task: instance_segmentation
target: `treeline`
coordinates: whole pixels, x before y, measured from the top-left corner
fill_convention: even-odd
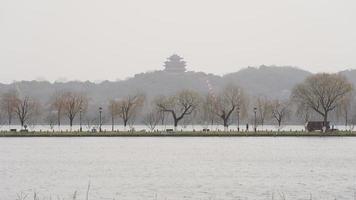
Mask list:
[[[186,89],[169,96],[159,96],[148,99],[144,93],[135,93],[122,98],[108,100],[106,105],[96,106],[91,104],[91,99],[84,93],[69,91],[55,92],[48,102],[42,102],[35,97],[21,94],[15,90],[6,91],[2,93],[0,101],[0,117],[2,124],[19,124],[23,127],[39,124],[46,124],[51,127],[60,126],[63,122],[68,123],[71,127],[75,124],[91,129],[91,127],[106,124],[111,124],[114,131],[116,123],[131,127],[135,124],[144,124],[152,131],[160,124],[171,124],[176,127],[182,124],[199,124],[205,126],[221,124],[227,129],[231,124],[250,123],[255,128],[259,125],[263,125],[268,121],[272,121],[280,127],[287,122],[291,116],[297,116],[304,123],[310,120],[320,119],[326,122],[330,120],[330,116],[335,116],[343,119],[346,125],[356,123],[356,114],[352,109],[355,102],[352,84],[343,76],[339,74],[329,74],[323,73],[310,76],[303,82],[295,86],[289,99],[273,99],[263,96],[251,97],[238,85],[230,84],[218,91],[211,90],[205,95],[192,90]]]

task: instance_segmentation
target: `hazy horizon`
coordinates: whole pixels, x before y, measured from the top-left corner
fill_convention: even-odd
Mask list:
[[[58,82],[59,83],[65,83],[75,81],[84,82],[88,81],[94,83],[101,83],[105,81],[109,81],[113,82],[118,81],[124,81],[131,78],[134,78],[136,74],[155,72],[160,71],[164,71],[163,66],[162,69],[152,70],[148,71],[144,71],[133,74],[123,78],[111,79],[98,79],[94,80],[86,79],[69,79],[64,77],[60,77],[54,80],[49,80],[44,77],[38,77],[33,79],[23,80],[14,80],[6,82],[1,82],[0,80],[0,84],[10,84],[23,81],[44,81],[52,83]],[[241,68],[240,68],[236,71],[229,72],[222,74],[218,74],[201,71],[193,71],[188,68],[187,72],[202,72],[207,74],[211,74],[222,77],[225,75],[231,74],[232,73],[236,73],[242,70],[247,69],[250,67],[257,69],[258,69],[262,66],[270,67],[287,68],[293,68],[306,71],[306,72],[317,73],[324,73],[322,72],[329,73],[333,73],[335,72],[327,72],[323,71],[317,72],[313,72],[306,69],[303,69],[297,66],[281,66],[273,65],[269,66],[263,65],[259,65],[261,66],[249,66]],[[336,74],[337,73],[343,71],[352,70],[356,70],[356,69],[352,69],[350,68],[348,69],[342,69],[339,71],[335,71]]]
[[[200,71],[221,75],[239,70],[249,66],[271,65],[284,66],[294,66],[312,72],[335,72],[356,67],[354,56],[356,51],[356,27],[352,24],[356,18],[356,2],[351,0],[311,1],[304,0],[242,1],[223,0],[218,2],[180,0],[167,1],[163,0],[144,1],[132,0],[108,1],[48,1],[40,0],[28,1],[20,0],[16,1],[4,0],[0,2],[0,66],[1,70],[0,83],[25,80],[47,80],[52,82],[59,79],[93,81],[124,79],[138,73],[163,69],[163,63],[167,57],[174,53],[181,55],[187,62],[187,70]]]

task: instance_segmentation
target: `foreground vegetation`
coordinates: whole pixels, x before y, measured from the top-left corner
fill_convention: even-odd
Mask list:
[[[323,137],[328,137],[332,136],[335,137],[340,136],[345,137],[349,136],[356,137],[356,131],[343,131],[325,132],[327,133],[319,132],[293,131],[262,131],[252,132],[222,131],[211,131],[207,132],[199,131],[187,131],[165,132],[158,131],[156,132],[143,132],[145,131],[137,132],[126,131],[114,132],[109,131],[101,132],[83,132],[75,131],[69,132],[65,131],[59,132],[42,131],[28,132],[14,132],[2,131],[0,133],[0,137],[289,137],[308,137],[312,136]]]
[[[40,198],[40,197],[35,191],[32,196],[27,194],[21,193],[17,194],[17,198],[14,200],[27,200],[25,199],[32,200],[41,200],[39,199],[46,200],[52,200],[52,197],[46,198]],[[76,190],[69,198],[64,198],[57,196],[57,198],[58,200],[62,199],[63,200],[67,199],[72,200],[79,200],[77,199],[89,200],[90,198],[89,192],[90,188],[88,186],[87,192],[86,190],[85,198],[81,197]],[[272,192],[271,197],[267,198],[269,199],[276,200],[285,200],[289,199],[285,193],[281,192],[276,193]],[[301,195],[302,196],[307,196],[307,198],[308,200],[312,200],[314,199],[312,194],[310,193],[311,194]],[[158,198],[157,194],[154,194],[152,198],[152,200],[157,200],[162,198]],[[216,199],[216,197],[209,197],[208,200],[212,200]],[[356,191],[353,196],[353,199],[356,199]],[[337,200],[337,198],[334,198],[334,200]],[[164,199],[167,200],[166,196]],[[115,200],[115,198],[112,199]]]

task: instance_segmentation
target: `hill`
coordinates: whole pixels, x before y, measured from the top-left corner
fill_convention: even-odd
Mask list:
[[[210,85],[216,92],[225,85],[232,83],[236,84],[245,89],[248,94],[252,96],[263,95],[273,98],[288,98],[292,88],[313,73],[293,67],[261,66],[259,67],[248,67],[239,71],[221,76],[199,72],[170,73],[165,71],[157,71],[138,74],[125,80],[110,82],[112,81],[105,81],[100,83],[72,81],[70,82],[56,82],[52,83],[44,81],[23,81],[10,84],[0,84],[0,94],[10,89],[16,89],[22,94],[33,96],[42,101],[42,103],[46,103],[53,94],[58,91],[79,91],[87,94],[93,104],[100,104],[105,106],[109,99],[116,99],[135,92],[143,92],[150,98],[160,95],[169,95],[183,89],[192,89],[202,93],[207,93]],[[347,70],[340,73],[346,76],[352,83],[356,85],[356,70]]]
[[[263,65],[258,68],[253,67],[249,67],[241,70],[237,72],[225,75],[223,78],[225,82],[231,82],[241,86],[252,96],[263,95],[273,98],[288,98],[290,94],[291,90],[296,84],[301,82],[312,73],[294,67],[284,66],[286,67],[268,66]]]

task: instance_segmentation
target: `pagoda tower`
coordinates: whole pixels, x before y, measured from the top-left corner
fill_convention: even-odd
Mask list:
[[[186,70],[186,62],[183,60],[184,59],[176,54],[174,54],[168,58],[166,62],[164,62],[164,67],[165,67],[164,71],[174,73],[184,73]]]

